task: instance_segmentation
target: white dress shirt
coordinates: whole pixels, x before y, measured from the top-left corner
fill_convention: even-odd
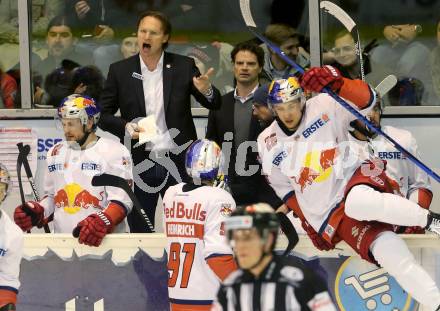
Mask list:
[[[147,143],[145,147],[148,150],[169,150],[175,147],[175,144],[170,135],[166,124],[164,107],[163,86],[163,64],[164,54],[163,51],[156,68],[152,71],[149,70],[142,59],[140,55],[139,55],[143,80],[143,89],[146,113],[147,116],[153,115],[155,119],[158,132],[157,138],[152,141]]]

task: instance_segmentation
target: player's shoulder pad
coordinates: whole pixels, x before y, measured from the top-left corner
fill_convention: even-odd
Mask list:
[[[306,110],[309,111],[317,110],[319,113],[333,109],[334,106],[339,105],[334,98],[332,98],[329,94],[325,93],[320,93],[306,100]]]
[[[131,160],[131,156],[129,150],[122,144],[117,140],[112,139],[105,137],[100,137],[100,138],[97,145],[98,145],[99,151],[104,153],[107,155],[108,159],[118,159],[122,157],[129,157],[130,161]]]
[[[241,268],[230,273],[227,278],[223,281],[223,285],[226,286],[231,286],[234,284],[239,283],[241,278],[243,274],[243,270],[242,272]]]
[[[407,130],[387,125],[383,127],[383,131],[385,132],[394,139],[398,141],[403,147],[408,148],[413,140],[415,140],[415,139],[411,132]]]
[[[212,190],[213,198],[214,196],[216,200],[221,201],[225,201],[229,202],[230,201],[235,202],[232,196],[229,192],[224,189],[217,187],[213,187],[211,185],[209,191],[211,192]]]

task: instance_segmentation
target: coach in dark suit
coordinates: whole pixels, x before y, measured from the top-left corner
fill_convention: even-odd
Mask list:
[[[231,53],[236,84],[235,90],[223,96],[220,110],[210,111],[208,121],[206,138],[216,141],[220,145],[227,157],[229,146],[232,143],[228,168],[229,185],[234,199],[238,205],[249,204],[259,202],[266,202],[276,209],[283,204],[261,174],[260,166],[257,157],[257,146],[256,141],[258,136],[267,125],[273,120],[271,112],[267,108],[266,100],[267,96],[267,87],[258,88],[259,84],[258,78],[264,65],[264,52],[258,45],[246,42],[237,45]],[[258,103],[253,96],[258,92],[259,100],[263,102]]]
[[[200,104],[210,109],[218,109],[221,105],[221,97],[219,91],[210,84],[209,76],[213,71],[212,67],[202,76],[196,66],[193,59],[175,54],[164,52],[171,34],[171,25],[166,16],[159,12],[151,11],[142,14],[139,18],[137,36],[140,54],[115,63],[110,66],[107,80],[101,98],[102,114],[99,127],[116,135],[123,141],[125,136],[125,145],[131,142],[132,157],[134,162],[135,193],[151,221],[153,221],[159,193],[163,194],[169,186],[186,179],[184,160],[185,149],[191,141],[197,138],[190,107],[190,95],[194,96]],[[144,145],[134,146],[138,141],[140,132],[147,130],[137,124],[138,120],[147,116],[157,130],[153,130],[157,135]],[[133,212],[128,217],[131,232],[145,232],[145,226],[138,215]],[[120,117],[113,116],[120,109]]]

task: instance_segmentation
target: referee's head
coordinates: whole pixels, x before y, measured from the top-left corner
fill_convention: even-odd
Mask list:
[[[259,267],[264,268],[269,263],[273,256],[273,250],[275,246],[279,228],[279,221],[271,206],[265,203],[258,203],[237,208],[225,222],[225,228],[227,232],[228,239],[233,247],[236,258],[240,268],[247,270],[260,270]]]

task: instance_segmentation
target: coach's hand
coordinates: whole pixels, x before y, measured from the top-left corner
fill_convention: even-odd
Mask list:
[[[336,92],[342,87],[343,83],[343,78],[338,69],[328,65],[321,67],[314,67],[310,69],[304,73],[301,79],[301,86],[304,90],[314,92],[321,92],[323,88],[328,86],[331,90]]]
[[[193,77],[193,83],[197,90],[204,95],[208,97],[213,95],[213,91],[212,86],[210,80],[210,76],[213,74],[214,70],[211,66],[205,74],[203,74],[198,77]]]
[[[303,221],[302,222],[302,226],[303,228],[306,232],[309,237],[312,241],[315,247],[322,251],[327,251],[335,248],[335,245],[332,244],[326,241],[321,235],[317,233],[311,225],[305,220]]]
[[[45,224],[44,217],[44,210],[43,206],[38,203],[39,202],[30,201],[22,205],[17,206],[14,212],[14,222],[24,231],[29,231],[34,225],[40,228]]]

